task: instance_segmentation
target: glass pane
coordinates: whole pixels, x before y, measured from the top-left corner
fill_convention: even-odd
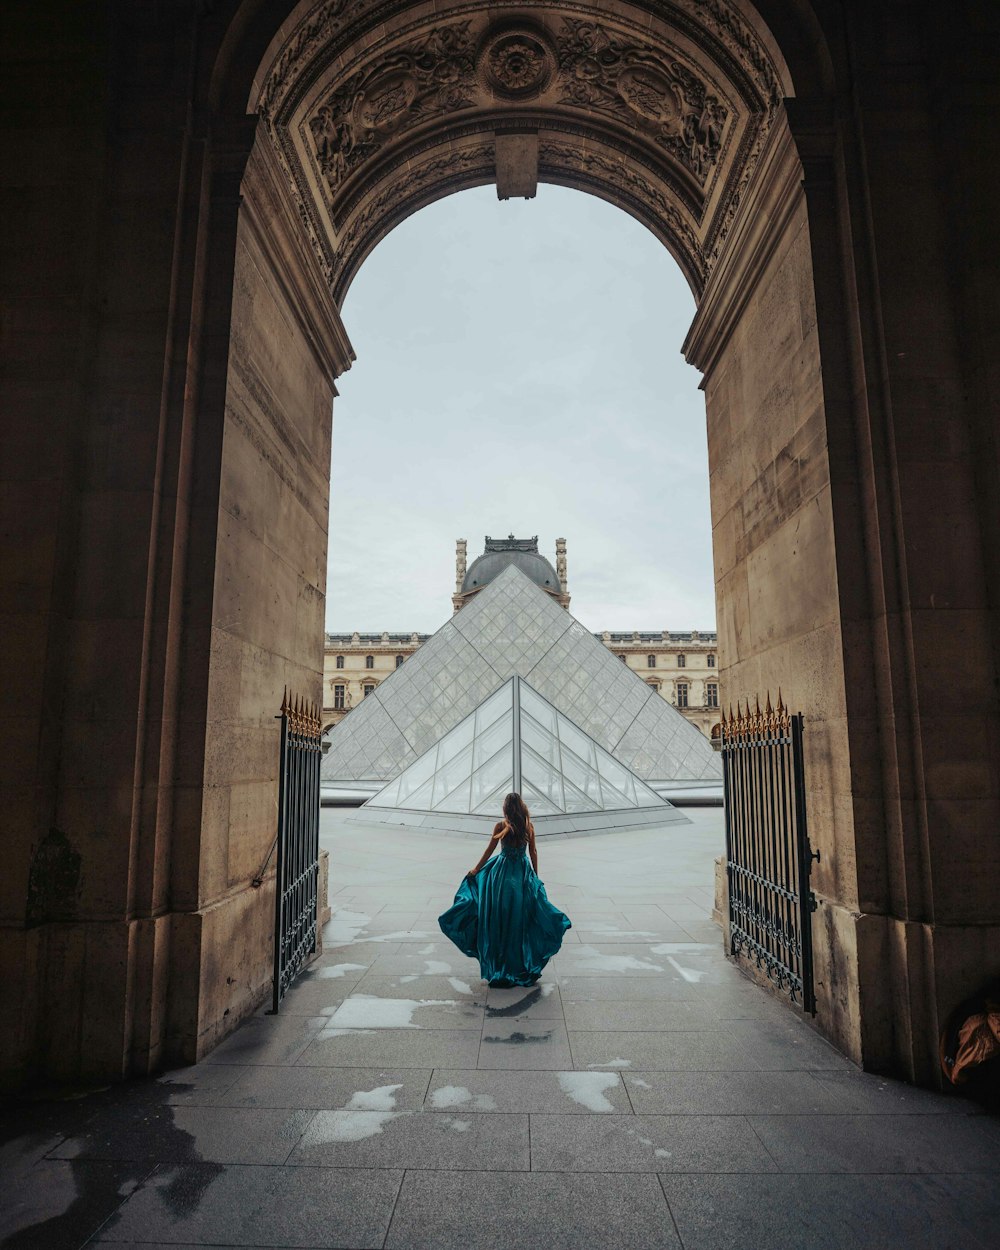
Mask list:
[[[513,788],[513,776],[507,776],[500,785],[495,788],[489,795],[485,796],[473,810],[474,814],[495,816],[497,820],[501,818],[503,799]]]
[[[519,693],[519,697],[522,713],[526,711],[541,725],[551,733],[556,733],[556,713],[554,708],[538,696],[525,683],[521,681]]]
[[[512,760],[511,750],[505,746],[473,773],[471,786],[470,809],[476,811],[484,800],[501,786],[506,785],[505,794],[513,789]]]
[[[399,805],[398,797],[399,785],[399,778],[391,783],[381,792],[368,800],[368,805],[372,806],[387,807],[394,807]]]
[[[431,800],[435,778],[432,777],[416,790],[410,793],[405,800],[401,801],[398,806],[413,810],[430,810]]]
[[[448,801],[447,810],[468,812],[468,799],[467,790],[471,772],[472,754],[472,745],[468,744],[461,752],[438,769],[434,781],[433,799],[429,806],[436,810],[441,810],[441,804]],[[465,784],[466,794],[464,800],[454,795],[455,790]],[[460,807],[453,806],[456,801],[460,802]]]
[[[512,751],[513,735],[512,715],[508,712],[475,738],[473,764],[476,769],[504,747],[511,761],[508,765],[509,770],[512,766]]]
[[[470,716],[452,730],[438,743],[437,754],[437,767],[443,766],[473,740],[473,722],[474,718]],[[434,752],[429,752],[433,760]]]
[[[522,795],[533,817],[559,814],[559,809],[554,806],[543,793],[537,790],[533,785],[522,778]]]
[[[582,811],[581,803],[586,804],[587,808],[599,810],[602,806],[601,795],[596,768],[592,768],[575,754],[564,747],[562,753],[562,767],[564,780],[568,783],[566,789],[566,803],[571,805],[565,810]]]
[[[395,805],[401,805],[415,791],[434,775],[435,763],[435,752],[432,750],[416,761],[398,779],[398,796]]]
[[[522,740],[522,785],[530,783],[537,792],[543,795],[554,810],[563,811],[562,781],[559,771]]]
[[[512,709],[512,684],[507,682],[477,708],[475,719],[477,733],[481,732],[505,713]]]
[[[553,735],[546,731],[532,718],[527,715],[522,708],[521,723],[521,741],[529,746],[552,767],[559,768],[559,752],[558,741]]]

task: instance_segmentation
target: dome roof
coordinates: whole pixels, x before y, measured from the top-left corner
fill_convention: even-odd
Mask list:
[[[462,593],[478,591],[491,582],[510,565],[514,565],[532,581],[543,589],[554,595],[558,595],[562,589],[554,568],[550,562],[536,551],[516,550],[491,550],[476,558],[469,567],[462,582]]]

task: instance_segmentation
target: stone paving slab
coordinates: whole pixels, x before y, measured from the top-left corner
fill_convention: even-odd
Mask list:
[[[669,1116],[543,1115],[531,1116],[532,1167],[548,1171],[599,1172],[774,1172],[778,1169],[746,1118],[735,1116]]]
[[[547,1250],[682,1250],[656,1176],[628,1175],[574,1175],[537,1172],[531,1173],[409,1173],[403,1182],[386,1243],[388,1250],[468,1250],[472,1247],[543,1247]]]
[[[332,1030],[311,1043],[296,1061],[299,1066],[347,1066],[354,1067],[370,1065],[425,1068],[438,1066],[471,1067],[477,1066],[481,1034],[475,1030],[453,1029],[449,1030]]]
[[[526,1019],[492,1018],[486,1021],[483,1027],[477,1066],[482,1069],[520,1069],[528,1071],[565,1070],[574,1067],[565,1025],[561,1020],[549,1019],[530,1020]]]
[[[47,1156],[56,1159],[90,1159],[147,1160],[152,1163],[196,1160],[223,1164],[284,1163],[315,1114],[312,1110],[177,1106],[173,1107],[139,1107],[128,1112],[116,1107],[101,1108],[81,1134],[67,1138]]]
[[[0,1225],[14,1250],[74,1250],[87,1245],[340,1248],[608,1250],[764,1248],[980,1249],[996,1228],[1000,1126],[969,1103],[860,1073],[780,998],[759,989],[723,958],[718,931],[708,922],[713,858],[721,839],[721,812],[704,810],[682,832],[630,831],[546,845],[541,868],[550,896],[575,921],[562,949],[533,989],[490,989],[435,926],[471,856],[465,839],[387,830],[340,833],[341,814],[324,812],[322,829],[339,881],[325,952],[292,988],[276,1018],[263,1007],[203,1063],[66,1101],[27,1104],[0,1116]]]
[[[247,1070],[220,1098],[221,1104],[234,1107],[297,1108],[320,1110],[333,1110],[366,1103],[364,1095],[371,1090],[391,1087],[393,1091],[393,1107],[399,1110],[419,1110],[422,1106],[432,1074],[431,1069],[397,1069],[366,1067],[321,1068],[292,1067],[286,1068],[262,1067]]]
[[[659,1178],[686,1250],[846,1250],[984,1250],[995,1246],[996,1214],[995,1176],[785,1176],[762,1184],[760,1178],[745,1176],[673,1176]]]
[[[617,1073],[568,1071],[562,1072],[438,1069],[433,1074],[424,1102],[425,1110],[460,1114],[497,1112],[606,1113],[632,1115],[632,1107],[621,1078]]]
[[[893,1173],[916,1172],[1000,1172],[1000,1129],[991,1117],[951,1115],[938,1116],[885,1114],[879,1115],[797,1116],[751,1116],[750,1123],[782,1171],[834,1173],[838,1172]]]
[[[277,1246],[345,1250],[378,1250],[383,1244],[403,1177],[402,1170],[233,1167],[221,1169],[204,1163],[177,1167],[162,1166],[123,1205],[100,1232],[100,1244],[122,1244],[155,1237],[155,1244],[251,1247]]]
[[[466,1115],[460,1112],[452,1114],[425,1114],[412,1112],[335,1110],[317,1112],[288,1161],[290,1165],[337,1167],[375,1167],[415,1169],[530,1170],[528,1115],[521,1114]]]

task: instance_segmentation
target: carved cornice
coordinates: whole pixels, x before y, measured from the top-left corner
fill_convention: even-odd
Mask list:
[[[735,328],[760,277],[785,235],[786,226],[802,201],[802,167],[786,122],[770,131],[770,142],[755,169],[755,176],[747,180],[742,213],[724,248],[720,250],[696,314],[682,348],[685,358],[708,377]]]
[[[527,125],[567,135],[558,152],[549,144],[550,179],[590,189],[621,203],[675,246],[693,286],[699,290],[725,247],[782,95],[782,79],[765,46],[729,0],[633,0],[630,13],[572,0],[557,5],[472,2],[421,6],[401,0],[324,0],[291,31],[262,76],[258,106],[285,173],[297,213],[335,298],[340,297],[367,251],[399,220],[447,191],[493,179],[494,162],[463,157],[454,165],[437,156],[413,169],[414,155],[473,134]],[[603,146],[619,150],[623,166],[592,148],[596,130]],[[334,62],[339,66],[332,90],[317,90]],[[381,183],[402,178],[409,184],[395,192]],[[575,160],[570,159],[571,134],[581,139]]]
[[[548,141],[539,145],[539,172],[541,178],[573,184],[582,180],[611,194],[660,236],[674,243],[673,251],[697,294],[704,287],[707,271],[704,255],[694,229],[659,186],[629,164],[592,148],[584,150],[562,143]]]

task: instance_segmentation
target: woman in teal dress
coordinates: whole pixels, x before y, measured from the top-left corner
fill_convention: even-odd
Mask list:
[[[545,887],[537,875],[538,863],[534,829],[527,808],[518,793],[507,794],[503,806],[504,819],[498,823],[478,864],[462,881],[451,908],[438,919],[442,931],[465,955],[479,959],[482,978],[493,986],[534,985],[548,961],[559,951],[565,931],[571,927],[571,920],[549,902]]]

